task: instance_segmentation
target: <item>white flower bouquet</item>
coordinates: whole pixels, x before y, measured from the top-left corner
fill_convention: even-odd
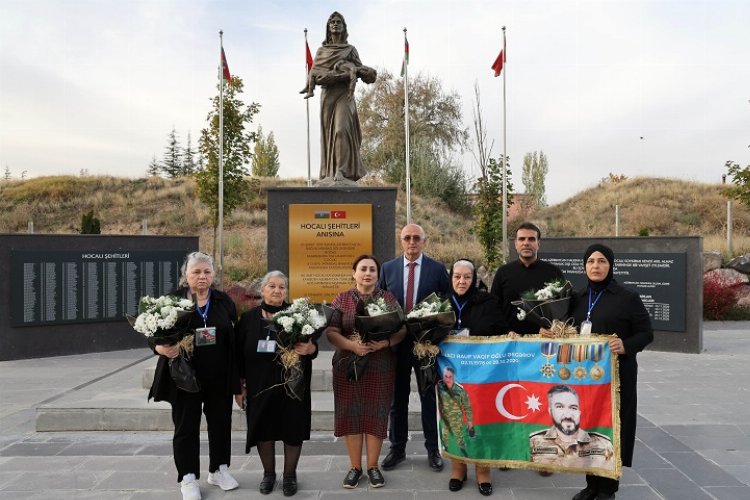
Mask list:
[[[188,317],[195,309],[194,301],[171,295],[165,295],[158,297],[143,296],[139,301],[138,316],[134,317],[126,314],[127,319],[136,332],[140,333],[148,339],[152,348],[157,345],[178,345],[180,354],[175,358],[170,358],[168,362],[171,377],[179,389],[189,392],[199,392],[199,385],[193,369],[188,362],[192,356],[194,347],[194,334],[190,333]]]
[[[544,287],[537,291],[531,290],[523,293],[520,300],[511,302],[518,308],[517,318],[520,322],[526,319],[532,320],[541,327],[551,328],[555,320],[560,321],[564,321],[568,314],[569,304],[572,293],[572,286],[569,281],[555,280],[556,281],[546,282]]]
[[[455,323],[455,315],[449,299],[441,300],[437,294],[433,293],[415,305],[413,310],[408,313],[406,319],[407,331],[414,337],[413,353],[419,364],[419,370],[415,370],[420,390],[424,392],[432,390],[438,378],[435,363],[436,357],[440,352],[438,344],[446,338]]]
[[[269,328],[276,332],[278,359],[284,370],[284,387],[288,396],[301,401],[306,389],[299,353],[294,351],[294,345],[299,342],[308,342],[317,340],[328,323],[332,309],[325,306],[316,306],[310,303],[308,298],[303,297],[294,300],[290,306],[274,314],[270,322]]]
[[[388,304],[382,296],[368,301],[360,301],[357,306],[355,317],[355,327],[361,337],[362,342],[385,340],[400,329],[404,319],[403,311],[398,303]]]

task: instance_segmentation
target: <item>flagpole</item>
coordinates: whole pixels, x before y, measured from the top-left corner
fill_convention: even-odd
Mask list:
[[[405,49],[403,65],[404,89],[404,106],[405,128],[405,160],[406,182],[406,220],[407,224],[411,224],[411,186],[410,163],[410,143],[409,128],[408,83],[408,62],[406,48],[408,43],[407,36],[407,28],[403,28]]]
[[[310,122],[309,103],[309,99],[305,99],[306,107],[307,133],[307,171],[308,175],[307,180],[307,186],[312,187],[311,172],[310,142]],[[308,44],[307,35],[308,31],[306,27],[304,30],[305,44],[306,54],[307,56]],[[306,59],[305,68],[305,81],[307,81],[309,74],[309,69],[307,63]]]
[[[223,122],[224,78],[223,31],[220,30],[220,56],[219,69],[220,91],[219,126],[219,162],[218,185],[218,225],[217,232],[219,259],[219,289],[223,291],[224,285],[224,271],[223,248],[223,208],[224,182],[223,155],[224,135]]]
[[[502,229],[502,247],[503,262],[508,262],[508,249],[507,218],[508,214],[507,205],[507,139],[506,116],[506,89],[507,67],[503,64],[503,93],[503,150],[502,173],[502,206],[503,210]],[[503,62],[505,61],[506,47],[506,34],[505,36],[506,27],[502,26],[503,38]]]

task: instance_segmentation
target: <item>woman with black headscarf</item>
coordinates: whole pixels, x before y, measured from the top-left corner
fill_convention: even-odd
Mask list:
[[[614,253],[610,248],[600,244],[592,244],[585,252],[583,261],[588,282],[587,286],[575,294],[572,301],[572,316],[581,334],[591,333],[616,335],[609,341],[610,350],[619,357],[620,397],[620,436],[622,465],[631,467],[636,431],[637,397],[636,389],[638,368],[636,357],[653,339],[653,332],[649,316],[637,292],[622,287],[613,279]],[[618,480],[592,475],[586,475],[587,487],[574,496],[573,500],[613,499],[619,486]]]
[[[455,330],[466,330],[470,336],[492,336],[508,334],[509,329],[503,317],[502,310],[498,299],[485,291],[479,290],[477,286],[477,277],[474,264],[466,259],[461,259],[453,263],[450,273],[452,288],[450,299],[456,317]],[[466,479],[467,471],[467,464],[452,459],[451,477],[449,481],[449,490],[455,492],[461,490]],[[479,492],[486,497],[492,493],[491,471],[489,467],[476,465],[476,478]]]

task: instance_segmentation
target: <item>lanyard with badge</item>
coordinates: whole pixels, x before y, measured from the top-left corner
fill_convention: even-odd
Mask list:
[[[256,349],[258,353],[276,353],[276,340],[270,339],[271,333],[276,331],[274,326],[271,324],[265,328],[266,332],[266,339],[258,339],[257,349]]]
[[[462,317],[462,312],[468,302],[468,301],[461,305],[455,298],[455,296],[451,295],[451,299],[454,304],[457,311],[458,311],[457,322],[457,328],[450,331],[450,334],[461,336],[469,336],[469,328],[462,328],[462,322],[461,315]]]
[[[596,305],[602,294],[604,290],[600,290],[592,302],[592,289],[589,287],[587,316],[586,320],[581,323],[580,332],[581,335],[591,335],[592,331],[592,323],[590,319],[591,312]]]
[[[203,309],[196,303],[196,311],[203,320],[205,327],[196,329],[195,346],[210,346],[216,344],[216,327],[211,327],[207,326],[207,319],[211,301],[211,293],[209,289],[208,299]]]

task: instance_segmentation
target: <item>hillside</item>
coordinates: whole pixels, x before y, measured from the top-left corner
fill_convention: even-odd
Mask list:
[[[82,214],[92,209],[102,224],[102,234],[142,234],[142,220],[147,220],[149,234],[168,235],[199,235],[201,249],[211,252],[213,243],[213,233],[208,211],[197,199],[194,182],[190,179],[167,180],[160,178],[136,179],[88,176],[56,176],[17,181],[0,181],[0,233],[26,232],[29,221],[33,221],[35,233],[78,233]],[[601,236],[614,234],[614,206],[620,204],[621,236],[635,236],[644,228],[652,235],[703,235],[705,249],[725,250],[726,199],[722,194],[723,186],[656,178],[636,178],[631,180],[603,184],[575,195],[563,203],[540,210],[532,219],[541,225],[546,236]],[[246,284],[266,272],[266,187],[304,186],[305,180],[263,179],[257,189],[254,200],[235,210],[225,221],[225,261],[227,281]],[[445,263],[464,256],[481,263],[481,249],[470,230],[471,220],[448,210],[441,202],[412,195],[412,218],[424,226],[429,236],[428,252]],[[735,203],[735,253],[750,252],[750,210]],[[405,223],[405,195],[400,192],[398,197],[397,227]]]

